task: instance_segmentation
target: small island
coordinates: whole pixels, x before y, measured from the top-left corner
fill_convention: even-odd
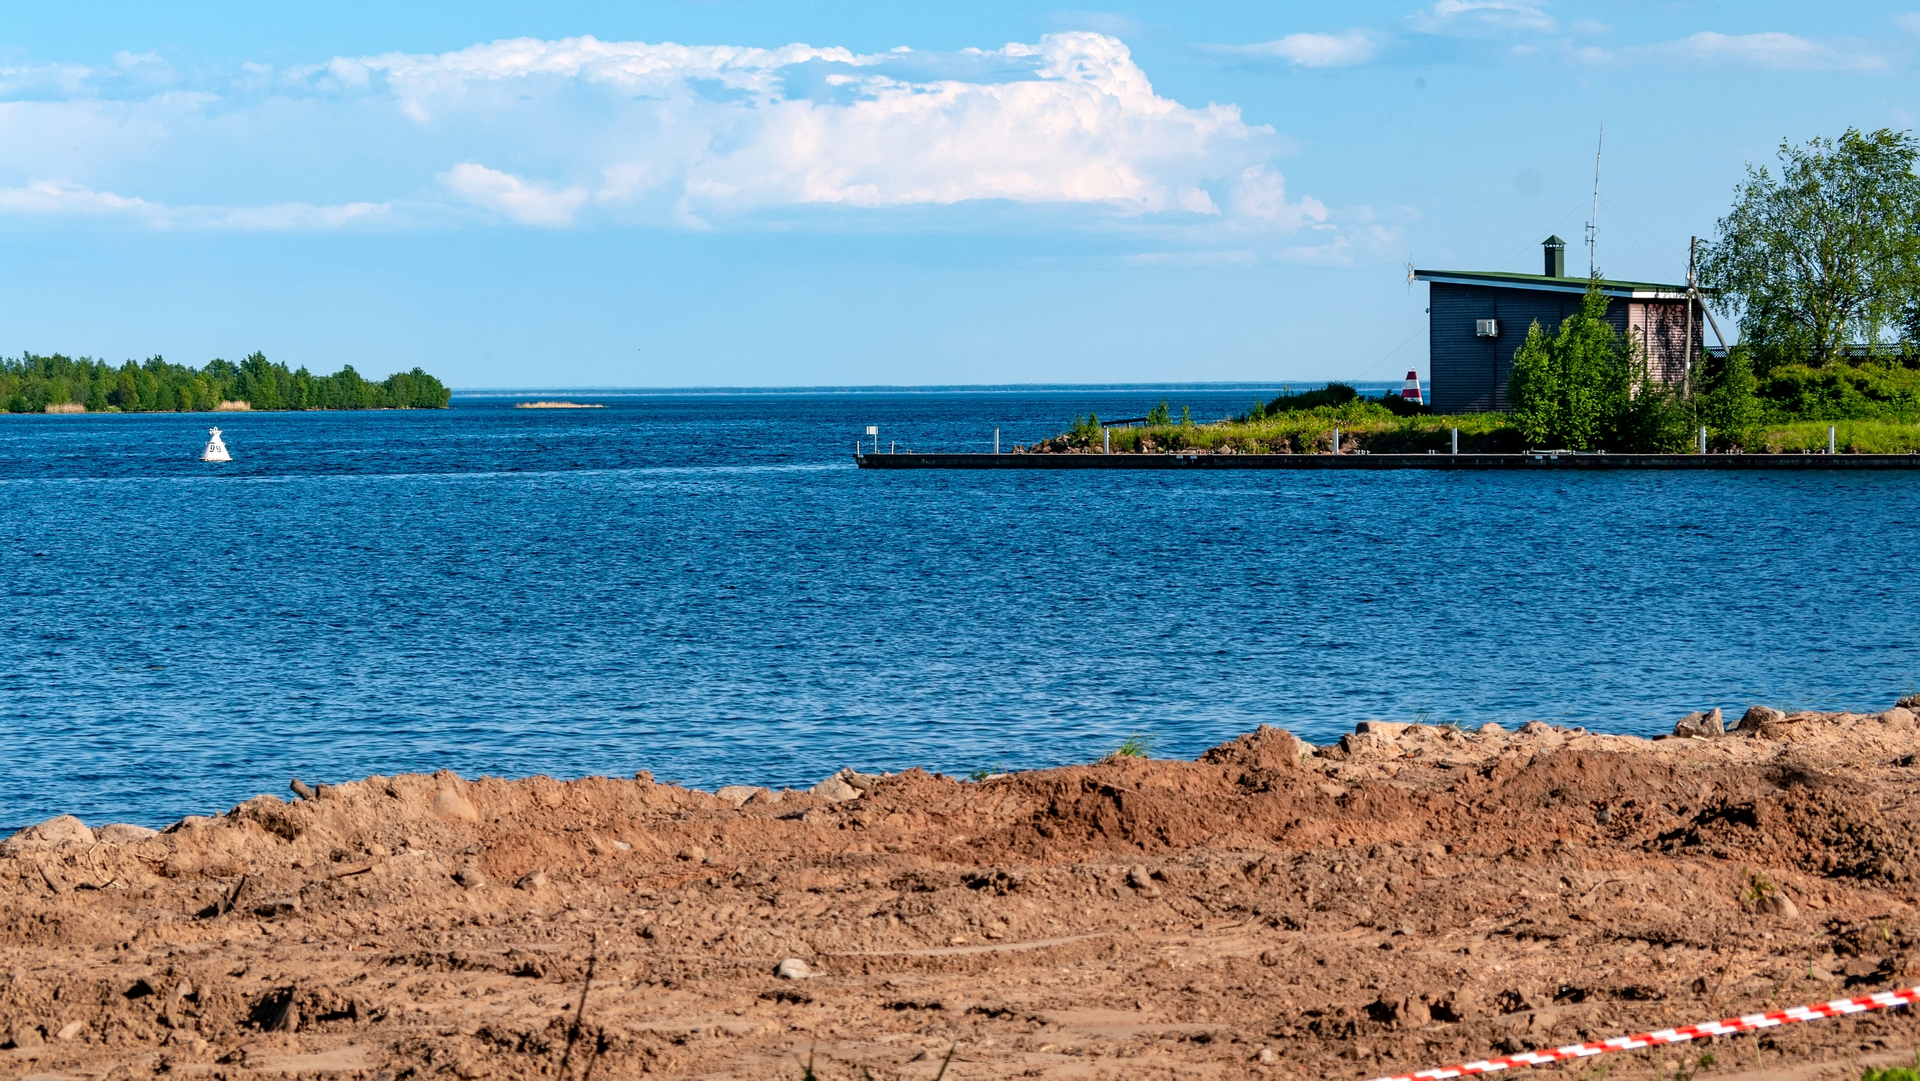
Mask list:
[[[579,403],[563,401],[534,401],[515,403],[515,408],[522,409],[598,409],[605,408],[604,404],[594,403]]]
[[[171,363],[157,355],[140,364],[129,360],[117,367],[96,359],[26,353],[17,358],[0,357],[0,402],[9,413],[182,412],[280,410],[445,409],[451,393],[438,379],[417,367],[376,382],[365,379],[349,364],[331,376],[314,376],[304,366],[294,371],[256,351],[237,364],[217,358],[198,369]]]

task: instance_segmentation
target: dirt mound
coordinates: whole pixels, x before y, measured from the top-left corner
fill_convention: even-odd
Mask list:
[[[797,1077],[810,1050],[820,1077],[932,1077],[956,1044],[950,1076],[1377,1076],[1505,1050],[1662,1026],[1916,982],[1916,748],[1911,711],[1766,716],[1727,735],[1648,741],[1531,724],[1514,731],[1371,723],[1325,748],[1265,726],[1188,762],[1120,760],[964,782],[915,770],[882,778],[842,775],[818,794],[729,791],[727,798],[636,779],[464,779],[445,772],[306,786],[154,832],[56,819],[0,845],[0,1038],[0,1068],[24,1074],[423,1077]],[[1771,1033],[1741,1052],[1770,1068],[1906,1050],[1916,1029],[1905,1015],[1878,1015]],[[820,975],[778,978],[786,958]],[[1614,1069],[1652,1074],[1647,1058]]]

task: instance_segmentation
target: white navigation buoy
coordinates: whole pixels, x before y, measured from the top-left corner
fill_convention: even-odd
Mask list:
[[[221,437],[221,430],[215,427],[209,429],[210,438],[201,457],[202,462],[227,462],[232,460],[231,456]]]

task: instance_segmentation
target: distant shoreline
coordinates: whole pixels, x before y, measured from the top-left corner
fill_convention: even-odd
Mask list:
[[[591,403],[580,403],[564,401],[534,401],[515,403],[514,408],[521,409],[600,409],[605,408],[605,404]]]

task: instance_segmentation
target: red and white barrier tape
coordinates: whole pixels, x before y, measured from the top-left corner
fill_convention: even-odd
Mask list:
[[[1408,1074],[1380,1078],[1375,1081],[1439,1081],[1507,1069],[1543,1065],[1618,1051],[1634,1050],[1657,1045],[1682,1043],[1703,1037],[1741,1033],[1788,1024],[1920,1003],[1920,986],[1861,997],[1802,1006],[1664,1030],[1523,1053]]]

